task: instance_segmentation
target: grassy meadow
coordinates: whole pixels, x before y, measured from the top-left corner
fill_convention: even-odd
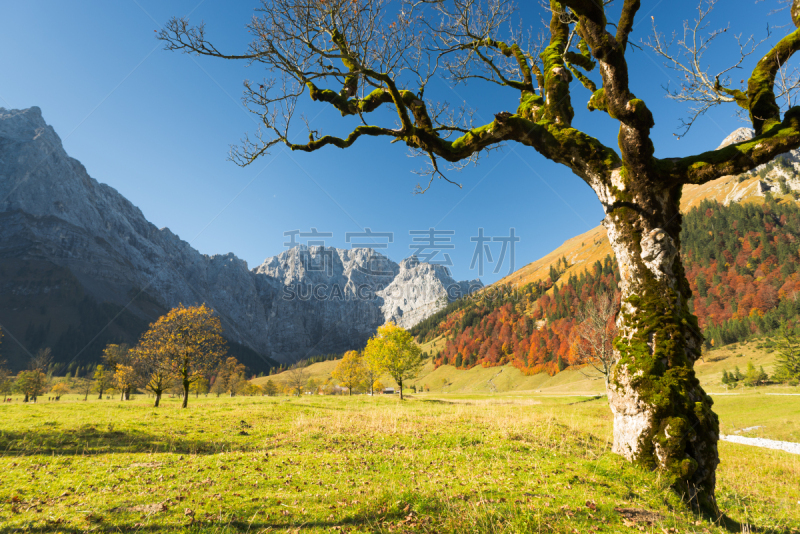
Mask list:
[[[730,532],[800,532],[800,456],[720,442],[722,461],[718,471],[718,499],[728,524],[715,524],[690,512],[654,473],[639,471],[610,452],[611,416],[604,398],[526,394],[466,395],[417,394],[401,404],[396,397],[191,397],[188,410],[179,409],[178,399],[166,398],[158,410],[142,395],[130,401],[65,398],[58,402],[0,404],[0,532],[477,532]],[[719,398],[717,406],[722,421],[763,424],[765,436],[796,437],[797,423],[783,436],[785,422],[800,420],[800,397],[772,396],[754,391]]]

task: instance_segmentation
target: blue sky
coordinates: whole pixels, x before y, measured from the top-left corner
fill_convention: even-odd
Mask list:
[[[308,154],[279,149],[244,169],[226,160],[229,147],[258,126],[240,103],[243,79],[260,79],[267,74],[239,63],[166,52],[153,33],[172,16],[189,16],[191,22],[205,21],[210,39],[226,50],[243,51],[248,39],[245,28],[256,2],[123,0],[83,0],[79,2],[1,0],[0,63],[0,107],[12,108],[41,107],[46,121],[58,131],[69,154],[82,162],[93,177],[116,188],[159,227],[166,226],[205,254],[234,252],[252,267],[285,249],[283,232],[292,230],[332,232],[328,245],[347,247],[346,232],[394,232],[395,240],[385,252],[396,262],[412,253],[410,230],[453,230],[455,248],[449,251],[457,279],[475,278],[478,271],[469,269],[475,246],[470,240],[482,226],[487,236],[507,236],[512,226],[520,240],[516,246],[516,269],[543,256],[567,239],[598,225],[604,215],[594,193],[576,176],[525,147],[512,145],[481,159],[480,165],[449,176],[463,185],[463,190],[438,180],[424,196],[411,193],[421,178],[411,173],[424,163],[408,157],[407,148],[379,139],[366,140],[345,151],[332,148]],[[658,156],[679,156],[714,148],[732,129],[745,125],[734,118],[732,106],[713,111],[680,142],[674,136],[685,107],[665,99],[662,86],[676,79],[648,49],[634,51],[629,60],[634,94],[646,100],[657,120],[653,135]],[[763,35],[768,21],[782,24],[789,20],[785,13],[767,18],[774,2],[755,3],[751,0],[721,0],[711,27],[732,27],[708,59],[714,67],[729,63],[737,33]],[[425,95],[452,101],[465,99],[487,123],[495,112],[516,108],[513,90],[498,90],[479,84],[454,88],[437,79]],[[662,32],[679,30],[683,19],[695,17],[694,1],[644,1],[631,41],[648,38],[653,16]],[[604,116],[584,111],[589,92],[576,85],[573,90],[574,125],[616,147],[617,123]],[[336,111],[310,101],[305,109],[318,131],[342,133],[341,119]],[[489,284],[508,272],[508,258],[498,275],[490,264],[481,280]],[[538,26],[539,14],[530,12],[526,22]]]

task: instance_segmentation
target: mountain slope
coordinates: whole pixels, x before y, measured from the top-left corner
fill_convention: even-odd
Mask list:
[[[685,215],[681,235],[683,263],[693,296],[689,303],[706,341],[706,349],[746,340],[753,335],[775,332],[784,321],[791,329],[800,326],[800,218],[800,207],[795,203],[767,197],[762,205],[734,203],[727,206],[706,200]],[[561,276],[565,260],[555,265],[546,282],[537,282],[490,298],[483,294],[451,305],[452,311],[445,316],[435,315],[410,330],[423,343],[443,338],[435,353],[435,364],[469,368],[477,364],[488,367],[511,363],[527,374],[546,372],[552,375],[579,362],[576,346],[580,341],[576,333],[576,314],[599,294],[617,294],[620,274],[609,255],[602,263],[598,262],[578,275]]]
[[[800,150],[794,150],[770,163],[740,176],[725,176],[702,185],[684,185],[681,201],[681,211],[685,213],[705,200],[713,200],[727,206],[732,202],[762,202],[767,191],[779,198],[796,199],[795,192],[800,191]],[[608,256],[613,254],[605,229],[601,224],[590,230],[565,241],[562,245],[543,257],[526,265],[495,283],[495,286],[510,285],[514,287],[521,287],[529,283],[547,280],[550,268],[565,257],[569,266],[564,272],[564,276],[577,275],[588,267]],[[719,148],[752,138],[753,130],[741,128],[736,130],[723,140]]]
[[[254,270],[233,254],[203,255],[166,228],[159,229],[146,220],[142,212],[114,189],[91,178],[81,163],[67,155],[55,130],[46,124],[38,107],[25,110],[0,110],[0,326],[6,334],[1,353],[18,370],[37,348],[52,347],[57,362],[96,360],[103,346],[111,341],[133,343],[147,325],[176,304],[207,303],[220,316],[227,338],[253,371],[267,370],[278,361],[288,363],[316,354],[345,351],[363,344],[385,320],[403,316],[422,317],[442,306],[441,295],[450,286],[462,287],[445,271],[431,271],[426,264],[409,265],[400,281],[401,266],[369,249],[295,248],[268,259]],[[396,302],[379,293],[392,283],[399,295],[419,294],[419,298]]]

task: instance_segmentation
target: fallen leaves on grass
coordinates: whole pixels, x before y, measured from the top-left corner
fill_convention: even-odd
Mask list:
[[[149,514],[163,512],[167,511],[168,508],[166,504],[162,502],[163,503],[143,504],[125,508],[122,508],[122,510],[133,512],[141,512]],[[115,509],[111,511],[118,510]]]
[[[642,509],[630,508],[617,508],[613,509],[623,517],[623,524],[628,527],[633,526],[637,523],[645,523],[650,526],[657,522],[662,520],[664,518],[659,514],[652,511]]]
[[[151,468],[159,467],[163,465],[163,462],[135,462],[137,463],[132,463],[128,466],[132,468],[136,467]]]

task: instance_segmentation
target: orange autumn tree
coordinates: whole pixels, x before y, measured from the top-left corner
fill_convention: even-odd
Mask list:
[[[226,354],[226,344],[221,334],[222,328],[219,318],[213,315],[213,311],[204,304],[200,306],[184,307],[182,304],[157,320],[143,336],[140,341],[140,349],[145,353],[161,355],[159,366],[174,375],[183,387],[183,408],[187,408],[189,389],[192,384],[208,375],[211,371]]]

